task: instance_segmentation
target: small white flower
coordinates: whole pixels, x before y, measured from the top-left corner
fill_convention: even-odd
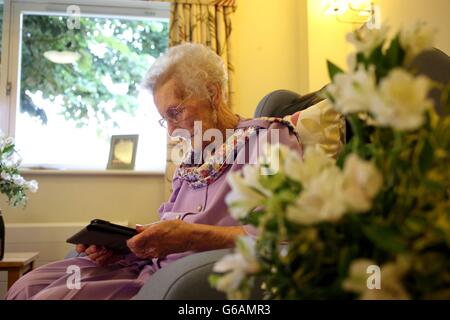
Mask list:
[[[285,172],[286,176],[295,181],[302,182],[301,179],[301,175],[300,173],[302,169],[301,167],[303,166],[303,161],[300,155],[296,153],[295,154],[289,153],[284,160],[284,164]]]
[[[334,99],[333,104],[338,112],[345,114],[369,111],[373,101],[377,95],[377,91],[375,73],[373,68],[366,70],[361,64],[355,72],[337,74],[334,78],[332,83],[327,86],[326,90]]]
[[[231,187],[232,191],[225,196],[225,201],[228,207],[233,218],[237,220],[247,217],[250,211],[257,207],[264,201],[265,197],[253,187],[249,185],[245,178],[241,176],[241,172],[232,172],[227,175],[227,180]],[[247,168],[244,173],[248,174],[251,169]]]
[[[366,27],[361,28],[351,33],[347,34],[347,40],[355,46],[358,53],[359,52],[364,53],[365,56],[368,57],[376,47],[380,46],[386,39],[387,34],[390,28],[384,25],[379,29],[370,29]]]
[[[382,176],[376,167],[370,162],[362,160],[356,154],[352,154],[347,157],[344,167],[344,179],[343,192],[346,199],[347,205],[351,211],[358,212],[366,212],[371,208],[373,199],[379,191],[382,185]]]
[[[256,255],[255,240],[249,237],[239,237],[237,243],[236,252],[225,256],[214,265],[213,270],[215,272],[226,273],[218,281],[216,286],[218,290],[230,293],[237,290],[247,275],[253,274],[258,272],[260,267]]]
[[[357,57],[355,53],[352,53],[347,56],[347,65],[349,70],[355,70],[357,66]]]
[[[26,183],[27,188],[31,191],[29,192],[36,193],[38,189],[38,182],[36,180],[32,180],[27,182]]]
[[[372,260],[360,258],[362,259],[353,260],[349,268],[349,274],[348,278],[343,281],[342,286],[343,289],[350,292],[362,293],[368,290],[367,285],[367,280],[370,275],[367,273],[368,267],[372,265],[377,265]]]
[[[8,146],[14,144],[14,139],[11,137],[9,137],[5,139],[5,146]]]
[[[261,174],[266,176],[273,175],[284,172],[284,168],[283,168],[281,159],[282,155],[282,152],[280,144],[269,144],[264,146],[263,153],[259,160],[259,164],[261,167]]]
[[[9,173],[3,172],[2,171],[0,175],[3,180],[9,181],[13,178],[12,177]]]
[[[368,289],[367,281],[371,274],[367,272],[367,268],[371,265],[375,265],[375,263],[367,259],[357,259],[351,263],[349,271],[349,276],[342,284],[343,289],[347,291],[358,293],[361,300],[399,300],[410,299],[410,296],[402,284],[402,279],[408,270],[410,265],[408,259],[402,257],[396,260],[398,261],[388,263],[382,266],[381,269],[380,289]]]
[[[374,116],[376,121],[381,125],[389,126],[399,130],[414,130],[420,127],[424,121],[424,113],[433,107],[431,100],[427,96],[429,92],[431,84],[428,78],[421,76],[415,77],[404,69],[396,68],[388,76],[381,81],[380,88],[381,99],[371,107],[371,112]]]
[[[401,45],[407,53],[407,61],[411,61],[414,57],[423,51],[429,49],[431,49],[434,45],[436,30],[430,26],[423,22],[419,22],[407,28],[403,29],[400,34],[400,41]]]
[[[25,184],[25,180],[22,176],[18,175],[13,175],[12,178],[13,182],[19,186],[23,186]]]
[[[294,222],[306,225],[316,224],[325,221],[338,221],[347,210],[345,200],[342,194],[343,184],[344,181],[342,172],[335,166],[323,170],[318,176],[312,178],[310,182],[302,192],[294,205],[287,208],[287,218]]]
[[[292,179],[301,182],[304,187],[307,187],[312,179],[317,176],[325,169],[334,166],[334,160],[329,157],[321,147],[317,146],[315,147],[310,147],[306,148],[303,157],[303,161],[297,159],[298,165],[290,165],[290,169],[286,171]],[[296,159],[289,159],[289,162],[294,162]]]
[[[294,180],[300,181],[297,175],[300,169],[302,162],[301,155],[297,152],[284,145],[280,144],[269,144],[264,151],[263,155],[260,159],[260,164],[261,166],[265,165],[269,168],[262,167],[262,175],[270,175],[278,173],[282,173]]]
[[[261,168],[257,165],[245,165],[242,170],[243,179],[244,179],[247,185],[257,190],[264,195],[268,197],[272,196],[272,192],[266,189],[262,186],[260,182],[261,172]]]

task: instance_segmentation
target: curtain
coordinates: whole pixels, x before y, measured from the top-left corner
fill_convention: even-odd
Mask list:
[[[233,105],[233,80],[234,70],[232,62],[231,45],[231,36],[232,30],[231,15],[236,11],[236,0],[162,0],[171,3],[171,10],[169,38],[169,46],[175,46],[185,42],[200,43],[209,47],[217,53],[225,62],[228,72],[228,102],[231,108]],[[168,138],[167,151],[167,161],[165,178],[165,195],[167,199],[172,191],[172,179],[176,166],[171,156],[177,147],[177,141]]]

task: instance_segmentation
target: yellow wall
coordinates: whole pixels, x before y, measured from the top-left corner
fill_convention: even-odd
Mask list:
[[[25,209],[18,208],[12,209],[7,206],[3,196],[0,202],[0,208],[3,208],[6,223],[18,223],[22,222],[31,223],[37,222],[41,223],[50,222],[87,222],[94,218],[117,221],[128,221],[131,225],[137,223],[149,223],[158,219],[157,210],[164,198],[163,183],[164,179],[162,175],[148,176],[107,176],[101,175],[97,176],[47,175],[32,175],[26,174],[25,179],[37,179],[40,185],[37,194],[30,194],[30,201]]]
[[[308,25],[309,67],[309,77],[308,81],[310,90],[315,90],[328,83],[329,79],[326,69],[326,61],[328,58],[342,67],[346,67],[346,58],[352,47],[345,40],[345,34],[357,26],[337,22],[333,16],[326,16],[322,14],[321,0],[308,0]],[[391,26],[393,30],[397,30],[402,26],[406,26],[417,21],[424,21],[439,30],[436,40],[436,46],[448,54],[450,53],[450,37],[448,33],[450,25],[449,13],[450,11],[450,0],[379,0],[375,2],[380,5],[382,21],[387,23]]]
[[[306,54],[305,50],[301,50],[301,46],[306,43],[302,26],[305,22],[304,19],[299,19],[300,15],[305,15],[306,0],[239,0],[237,10],[233,20],[233,59],[236,72],[235,76],[236,90],[234,103],[236,112],[244,116],[251,117],[258,103],[265,95],[274,90],[281,89],[286,89],[303,92],[308,88],[305,84],[307,71]]]
[[[397,29],[402,26],[407,26],[412,22],[421,20],[426,22],[438,30],[436,37],[436,47],[442,50],[448,54],[450,54],[450,37],[449,33],[450,25],[450,0],[444,0],[379,0],[382,12],[382,20],[387,21],[393,28]]]
[[[346,57],[349,51],[349,46],[345,41],[345,35],[352,30],[352,25],[337,22],[334,16],[326,16],[322,14],[322,1],[314,0],[308,0],[307,8],[308,16],[308,35],[309,77],[308,79],[309,91],[314,91],[319,89],[330,82],[329,80],[326,63],[327,59],[341,66],[346,66]]]

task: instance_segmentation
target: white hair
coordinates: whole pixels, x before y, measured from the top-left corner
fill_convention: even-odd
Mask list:
[[[175,79],[178,83],[180,93],[184,98],[188,96],[199,98],[211,99],[211,85],[217,85],[221,88],[222,98],[225,103],[227,100],[227,88],[228,76],[224,61],[213,51],[207,47],[200,44],[186,43],[171,48],[163,55],[156,60],[147,73],[142,83],[142,87],[149,90],[153,93],[162,85],[171,79]]]

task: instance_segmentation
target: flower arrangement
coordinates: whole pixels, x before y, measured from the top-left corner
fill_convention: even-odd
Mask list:
[[[38,184],[35,180],[27,181],[20,175],[19,170],[21,159],[15,150],[15,146],[13,138],[7,137],[0,131],[0,193],[5,194],[8,199],[8,203],[12,206],[25,206],[27,202],[27,191],[36,192],[38,188]]]
[[[252,224],[258,228],[259,234],[255,239],[245,238],[238,239],[236,251],[216,263],[210,282],[218,289],[227,293],[229,298],[248,298],[252,287],[259,282],[267,299],[450,299],[450,118],[437,116],[428,95],[431,88],[439,86],[428,78],[418,75],[409,67],[412,60],[422,51],[432,47],[433,30],[421,23],[410,29],[400,31],[392,39],[388,39],[388,28],[384,26],[379,30],[360,29],[349,35],[347,39],[355,45],[357,51],[349,57],[349,71],[345,72],[329,61],[328,67],[332,82],[326,89],[326,96],[335,109],[344,114],[354,134],[336,161],[327,157],[322,150],[313,148],[305,150],[302,161],[298,154],[280,145],[271,145],[258,165],[248,165],[240,172],[230,174],[228,179],[233,191],[226,198],[231,214],[245,224]],[[441,86],[443,106],[449,111],[450,90]]]

